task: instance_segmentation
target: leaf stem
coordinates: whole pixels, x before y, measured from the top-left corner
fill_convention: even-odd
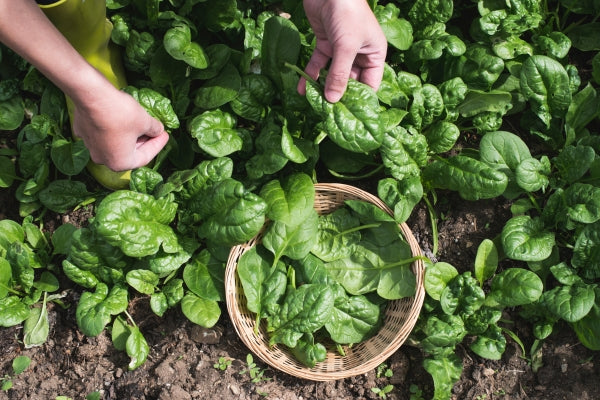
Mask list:
[[[428,213],[430,218],[432,230],[432,252],[434,256],[437,254],[438,248],[438,237],[437,216],[433,207],[433,206],[426,195],[423,195],[423,200],[427,206]]]
[[[295,65],[287,62],[285,62],[284,65],[297,73],[308,81],[317,84],[317,81],[316,81],[305,72]]]

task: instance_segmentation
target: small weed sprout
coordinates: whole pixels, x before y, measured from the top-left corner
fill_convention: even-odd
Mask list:
[[[2,391],[7,391],[11,389],[13,385],[12,378],[13,377],[20,374],[28,368],[31,362],[30,358],[26,356],[18,356],[12,361],[13,376],[6,374],[4,377],[0,378],[1,388]]]
[[[391,368],[390,368],[385,364],[381,364],[377,367],[376,372],[376,377],[379,378],[385,377],[386,378],[390,378],[393,376],[393,372]]]
[[[410,393],[410,397],[409,400],[425,400],[423,396],[423,393],[421,389],[415,384],[411,384],[409,388]]]
[[[247,373],[250,377],[252,383],[257,383],[270,380],[271,378],[264,377],[265,370],[260,369],[254,362],[252,354],[247,354],[246,361],[247,365],[247,369],[245,369],[239,372],[240,375],[243,375]]]
[[[382,388],[376,388],[378,387],[372,388],[371,387],[372,392],[373,392],[378,395],[378,397],[383,399],[387,398],[387,394],[391,392],[394,388],[394,386],[390,384]]]
[[[229,359],[225,357],[219,357],[218,362],[217,362],[214,364],[213,365],[214,368],[219,370],[224,371],[231,365],[232,361]]]

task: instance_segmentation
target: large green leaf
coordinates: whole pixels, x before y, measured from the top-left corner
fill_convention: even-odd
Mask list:
[[[97,232],[110,244],[121,249],[126,255],[134,257],[142,257],[155,254],[162,248],[166,253],[176,253],[182,249],[176,234],[169,225],[174,219],[178,205],[169,198],[156,199],[150,195],[124,190],[111,193],[105,197],[98,206],[94,223]]]

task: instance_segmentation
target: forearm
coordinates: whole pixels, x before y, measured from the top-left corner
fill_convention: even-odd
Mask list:
[[[34,66],[66,94],[74,100],[84,102],[87,94],[99,87],[104,87],[111,84],[83,58],[51,23],[33,0],[0,0],[0,41],[24,58]]]

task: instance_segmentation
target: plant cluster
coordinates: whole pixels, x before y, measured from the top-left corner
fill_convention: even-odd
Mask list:
[[[149,347],[127,309],[132,296],[147,296],[152,310],[158,315],[178,306],[192,322],[211,327],[220,319],[220,302],[224,301],[223,274],[229,248],[257,235],[273,208],[267,197],[270,183],[302,172],[316,181],[324,171],[342,181],[360,180],[376,184],[377,195],[393,209],[396,224],[406,221],[417,204],[423,203],[432,211],[433,255],[437,253],[435,206],[440,193],[454,191],[467,201],[504,197],[512,202],[512,214],[498,238],[481,243],[474,269],[432,261],[426,275],[428,298],[413,336],[425,354],[425,368],[434,375],[435,398],[446,399],[463,368],[451,351],[469,335],[475,338],[470,348],[482,357],[497,358],[504,352],[505,335],[516,337],[498,324],[502,309],[515,307],[533,323],[532,332],[540,342],[549,336],[558,322],[568,323],[586,348],[600,350],[600,137],[598,133],[600,66],[600,7],[593,0],[368,0],[390,42],[383,83],[377,92],[353,80],[341,101],[332,105],[323,98],[322,82],[308,80],[306,97],[297,94],[298,66],[306,65],[315,41],[299,0],[107,0],[113,41],[122,48],[130,85],[126,89],[170,130],[170,141],[151,166],[133,171],[129,189],[111,193],[85,184],[85,167],[90,155],[80,142],[72,139],[63,95],[37,71],[5,47],[0,47],[0,130],[15,132],[16,140],[3,139],[0,148],[0,187],[14,189],[22,221],[0,221],[0,326],[11,326],[29,322],[30,344],[39,344],[47,331],[46,305],[58,291],[56,274],[63,274],[83,289],[76,311],[78,325],[86,335],[98,335],[110,324],[114,345],[130,354],[132,369],[144,363]],[[86,205],[93,207],[93,217],[83,226],[63,225],[49,237],[40,224],[47,212],[66,213]],[[519,268],[497,269],[501,259],[512,259]]]

